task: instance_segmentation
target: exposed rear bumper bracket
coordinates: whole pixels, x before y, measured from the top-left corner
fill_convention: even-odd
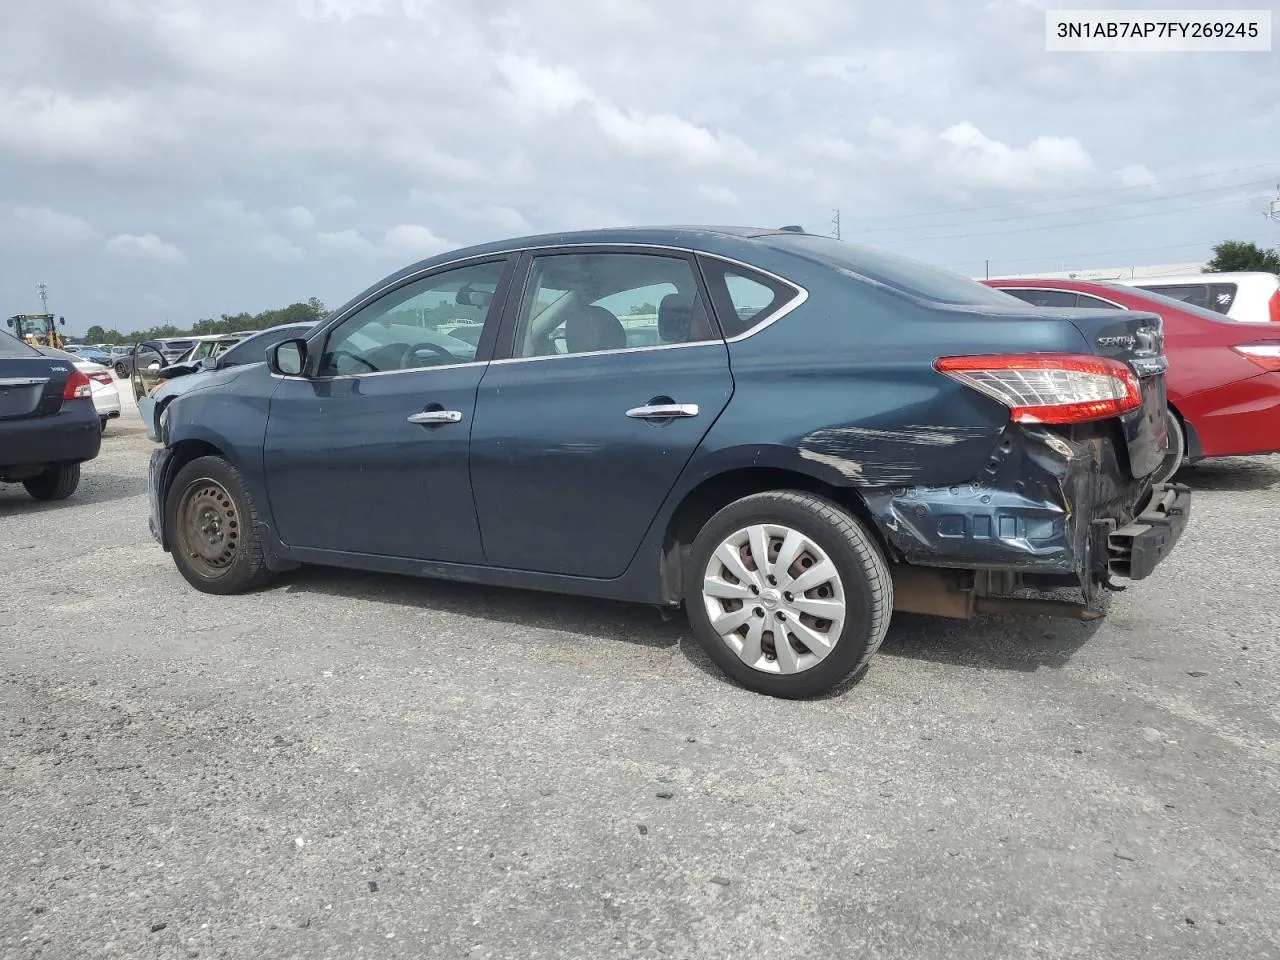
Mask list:
[[[1191,490],[1184,484],[1167,483],[1156,486],[1142,512],[1130,523],[1109,533],[1107,538],[1108,554],[1108,570],[1112,575],[1132,580],[1139,580],[1148,577],[1181,536],[1190,517]]]

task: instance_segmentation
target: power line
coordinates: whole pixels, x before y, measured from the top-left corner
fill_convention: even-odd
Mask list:
[[[1065,215],[1112,209],[1118,206],[1153,203],[1231,190],[1260,186],[1271,182],[1269,178],[1263,179],[1155,197],[1117,201],[1113,203],[1055,211],[1044,211],[978,221],[972,225],[979,226],[987,224]],[[959,221],[952,223],[942,223],[914,226],[871,228],[870,232],[874,234],[895,230],[929,229],[965,226],[965,222]]]
[[[1011,235],[1031,231],[1070,228],[1112,223],[1157,216],[1166,216],[1222,206],[1241,202],[1235,198],[1206,204],[1194,205],[1171,210],[1150,212],[1117,217],[1052,224],[1044,224],[1003,230],[983,232],[969,232],[936,236],[901,238],[891,238],[885,241],[877,240],[873,242],[887,244],[896,244],[926,242],[955,239],[968,239],[980,237]]]
[[[1019,257],[1007,257],[991,258],[1000,263],[1020,263],[1046,261],[1062,261],[1080,258],[1089,258],[1173,250],[1210,248],[1214,245],[1222,242],[1222,237],[1210,240],[1171,245],[1142,247],[1103,251],[1092,250],[1084,252],[1065,254],[1053,254]],[[981,262],[976,260],[962,263],[954,262],[949,265],[952,269]],[[1246,241],[1245,242],[1261,243],[1261,241]]]
[[[1277,163],[1273,162],[1171,179],[1150,183],[1063,195],[1047,196],[973,207],[960,207],[944,210],[919,211],[910,213],[861,218],[845,221],[849,223],[859,223],[967,213],[1063,200],[1084,198],[1150,188],[1220,176],[1266,169],[1275,170]]]

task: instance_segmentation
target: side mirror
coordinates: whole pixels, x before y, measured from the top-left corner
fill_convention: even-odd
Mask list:
[[[160,362],[153,362],[146,367],[150,371],[156,371],[160,370],[161,366]]]
[[[268,367],[272,373],[284,376],[301,376],[304,368],[307,354],[307,345],[304,339],[289,339],[272,346],[268,352]]]

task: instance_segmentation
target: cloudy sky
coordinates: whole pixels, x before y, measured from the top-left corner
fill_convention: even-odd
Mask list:
[[[1280,244],[1280,226],[1262,215],[1280,177],[1280,43],[1272,54],[1046,54],[1043,8],[1070,5],[1029,0],[697,0],[8,0],[0,4],[0,314],[36,309],[35,282],[49,283],[50,305],[76,332],[95,322],[125,330],[319,297],[332,306],[419,255],[502,236],[599,225],[686,222],[802,226],[829,232],[833,207],[842,211],[844,239],[872,243],[974,275],[992,273],[1200,260],[1213,242],[1230,237]],[[1220,5],[1200,0],[1198,6],[1276,8],[1276,0]],[[1130,9],[1173,5],[1127,0]]]

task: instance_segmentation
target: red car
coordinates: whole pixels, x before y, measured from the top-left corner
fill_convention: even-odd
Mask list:
[[[1183,463],[1216,457],[1257,455],[1280,452],[1280,324],[1234,322],[1220,314],[1144,290],[1098,281],[1043,279],[991,279],[984,282],[1034,305],[1048,307],[1126,309],[1154,312],[1163,318],[1169,368],[1166,377],[1169,407],[1169,454],[1156,480],[1168,480]]]

